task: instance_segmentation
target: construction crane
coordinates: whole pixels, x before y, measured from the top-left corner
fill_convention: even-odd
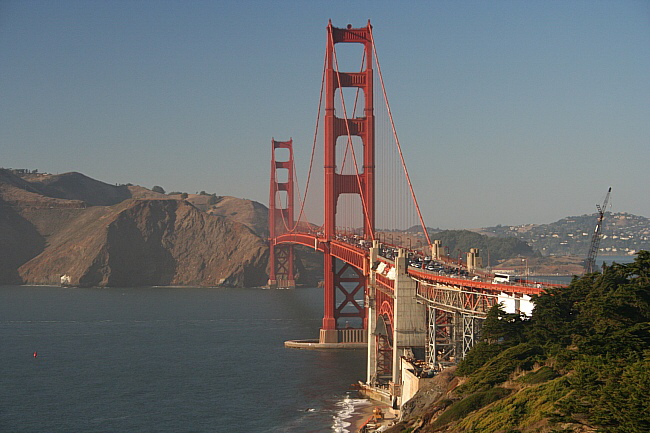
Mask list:
[[[610,196],[611,190],[610,186],[604,200],[602,207],[597,204],[596,205],[598,216],[589,251],[584,267],[584,274],[590,273],[595,271],[595,262],[598,252],[601,236],[603,222],[605,213]]]

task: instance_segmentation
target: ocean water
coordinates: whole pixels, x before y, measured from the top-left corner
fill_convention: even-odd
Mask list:
[[[361,350],[320,351],[288,349],[282,345],[286,339],[316,338],[322,317],[322,292],[316,289],[274,290],[252,289],[156,288],[128,288],[86,289],[46,287],[0,286],[0,432],[279,432],[349,432],[349,418],[368,402],[357,398],[349,385],[365,377],[365,352]]]

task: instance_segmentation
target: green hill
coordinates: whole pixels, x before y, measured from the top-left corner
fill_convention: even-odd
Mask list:
[[[489,259],[489,266],[493,266],[504,260],[515,257],[534,257],[538,255],[526,242],[513,237],[491,237],[466,230],[445,230],[430,235],[432,240],[440,240],[443,246],[449,253],[450,257],[458,257],[459,251],[463,253],[468,251],[472,248],[479,248],[481,257],[483,257],[483,264],[487,267]]]

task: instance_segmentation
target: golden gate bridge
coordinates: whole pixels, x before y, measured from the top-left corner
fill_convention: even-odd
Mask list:
[[[456,260],[445,254],[440,241],[430,239],[407,169],[390,108],[375,45],[372,26],[337,28],[330,21],[327,27],[327,37],[319,105],[309,167],[303,194],[298,189],[293,141],[272,141],[270,196],[269,201],[270,287],[295,287],[294,246],[301,245],[323,253],[324,314],[318,342],[308,343],[313,347],[368,347],[367,386],[393,402],[406,401],[402,359],[419,359],[431,369],[462,359],[477,338],[481,322],[490,308],[503,300],[509,301],[516,310],[545,288],[541,284],[524,280],[513,284],[495,284],[490,273],[483,269],[479,250],[473,248]],[[342,71],[339,63],[343,58],[339,46],[359,47],[357,71]],[[405,231],[419,225],[416,243]],[[317,157],[322,157],[322,174],[318,177]],[[323,179],[322,185],[314,184],[317,177]],[[377,94],[381,103],[375,104]]]

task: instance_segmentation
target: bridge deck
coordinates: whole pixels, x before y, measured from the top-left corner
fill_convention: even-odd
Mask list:
[[[560,286],[546,283],[512,284],[496,284],[491,281],[486,281],[479,279],[466,278],[441,275],[435,272],[409,266],[408,272],[414,279],[431,284],[436,284],[465,290],[481,292],[496,293],[504,292],[524,295],[536,295],[548,288]],[[341,239],[336,239],[329,242],[325,239],[314,234],[306,233],[290,233],[277,236],[275,240],[275,244],[297,244],[312,248],[317,251],[324,252],[328,247],[331,254],[344,262],[361,270],[367,275],[369,264],[369,253],[368,249]],[[379,277],[379,283],[391,290],[390,280],[391,281],[390,269],[394,266],[393,260],[380,256],[379,260],[385,264],[380,272],[384,278]],[[444,266],[450,265],[442,260],[440,264]],[[454,267],[460,267],[455,262]],[[488,273],[481,273],[483,277]]]

